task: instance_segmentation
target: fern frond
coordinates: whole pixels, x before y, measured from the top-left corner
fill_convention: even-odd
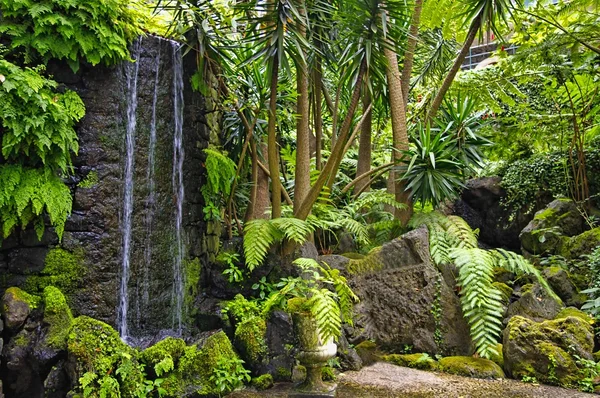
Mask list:
[[[307,240],[308,236],[314,232],[314,229],[312,225],[306,221],[295,218],[279,218],[271,220],[271,224],[281,231],[286,238],[299,244],[303,243]]]
[[[496,264],[495,257],[490,252],[477,248],[458,248],[450,251],[449,256],[453,260],[459,271],[457,283],[461,288],[461,305],[463,309],[463,313],[470,327],[470,333],[479,355],[485,358],[496,352],[495,348],[502,329],[502,294],[492,285],[493,279],[493,270]]]
[[[553,291],[539,271],[526,259],[522,256],[513,252],[502,249],[497,249],[489,251],[495,258],[498,266],[518,275],[522,275],[526,274],[535,276],[537,281],[548,293],[552,297],[558,301],[562,301]]]
[[[311,313],[315,318],[318,330],[319,336],[322,342],[325,343],[331,339],[337,340],[341,333],[341,326],[342,324],[340,308],[336,300],[335,293],[334,293],[325,288],[313,291],[313,295],[306,304],[311,309]]]
[[[461,217],[457,216],[447,216],[449,223],[445,228],[447,233],[454,237],[458,240],[458,247],[463,248],[475,248],[478,246],[477,242],[477,238],[476,234],[466,222]]]
[[[359,222],[351,218],[344,218],[339,220],[339,224],[349,232],[355,236],[356,242],[362,245],[369,245],[370,241],[367,227]]]
[[[275,225],[272,224],[269,220],[261,219],[257,219],[249,222],[245,225],[244,232],[244,250],[246,265],[251,272],[253,270],[263,262],[271,246],[282,239],[282,234]]]

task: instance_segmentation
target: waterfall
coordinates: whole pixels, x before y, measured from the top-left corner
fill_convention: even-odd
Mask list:
[[[142,285],[141,300],[138,294],[137,323],[138,329],[142,328],[140,320],[142,314],[147,314],[150,304],[150,294],[149,290],[150,280],[150,265],[152,261],[152,256],[153,242],[152,238],[154,215],[156,204],[155,173],[155,158],[157,127],[157,117],[156,113],[160,71],[160,62],[161,52],[159,46],[155,62],[154,88],[153,92],[149,142],[148,147],[148,161],[146,175],[148,194],[146,199],[145,228],[146,237],[145,238],[144,257],[142,275]]]
[[[184,247],[182,226],[183,214],[184,187],[183,176],[183,163],[184,159],[183,142],[183,109],[184,105],[183,92],[183,65],[182,60],[181,45],[176,42],[172,42],[173,52],[173,91],[174,125],[173,160],[173,166],[172,181],[174,197],[176,202],[175,209],[175,242],[173,264],[173,301],[174,305],[173,318],[173,327],[181,335],[182,329],[184,282],[182,271],[184,252]]]
[[[119,304],[117,318],[117,325],[120,336],[126,340],[129,334],[128,325],[129,291],[128,286],[130,275],[130,263],[132,232],[133,197],[134,191],[134,165],[135,143],[137,100],[137,83],[139,67],[139,60],[141,48],[141,39],[138,39],[134,45],[132,57],[136,62],[126,65],[127,95],[127,113],[126,136],[126,155],[124,175],[124,191],[122,225],[122,234],[123,238],[122,243],[122,261]]]

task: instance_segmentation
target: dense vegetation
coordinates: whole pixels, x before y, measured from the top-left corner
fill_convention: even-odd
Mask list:
[[[82,396],[179,396],[190,391],[205,395],[223,395],[251,380],[246,364],[266,360],[266,321],[274,308],[313,319],[320,344],[343,339],[343,324],[353,325],[353,305],[360,300],[347,283],[353,266],[378,268],[367,262],[383,244],[411,230],[427,227],[430,258],[441,274],[450,268],[452,287],[470,331],[476,357],[497,361],[502,333],[521,320],[514,316],[507,327],[502,321],[513,292],[525,297],[537,283],[553,303],[563,303],[549,281],[556,272],[578,273],[589,283],[581,288],[575,305],[597,319],[600,313],[599,214],[600,192],[600,9],[596,0],[542,1],[528,5],[506,0],[417,1],[381,0],[156,1],[98,0],[0,0],[0,213],[1,239],[33,224],[39,240],[50,224],[60,239],[72,208],[72,192],[66,180],[74,173],[72,160],[79,150],[76,125],[85,115],[85,106],[79,95],[54,81],[46,69],[52,63],[66,63],[75,74],[82,68],[131,61],[128,48],[138,35],[157,30],[151,12],[170,23],[160,33],[184,43],[196,60],[196,72],[187,84],[212,101],[206,113],[216,115],[215,138],[204,152],[207,181],[202,190],[204,219],[213,230],[224,225],[227,237],[243,236],[243,253],[222,249],[215,259],[229,285],[247,292],[222,306],[233,344],[222,331],[206,339],[203,346],[187,346],[183,340],[167,339],[142,352],[127,346],[107,324],[82,316],[74,318],[59,288],[66,277],[49,273],[44,279],[27,278],[33,292],[42,296],[43,318],[50,327],[49,345],[68,351],[76,364]],[[539,228],[531,233],[534,250],[524,246],[523,256],[500,247],[481,248],[477,231],[460,217],[441,215],[461,194],[469,178],[500,175],[506,225],[527,216]],[[547,354],[548,383],[595,391],[600,364],[575,355],[577,377],[556,375],[558,354]],[[567,234],[550,210],[532,215],[556,198],[569,199],[584,222],[578,234]],[[344,271],[307,257],[288,261],[305,242],[313,242],[321,254],[343,254],[352,260]],[[474,43],[487,44],[493,36],[495,45],[492,56],[475,68],[465,67]],[[249,282],[269,260],[271,254],[290,267]],[[440,292],[430,313],[435,320],[435,346],[442,346]],[[40,299],[15,289],[9,293],[35,310]],[[342,253],[343,239],[352,241],[351,253]],[[511,277],[501,283],[496,276],[504,271]],[[576,320],[591,328],[585,313]],[[512,376],[533,377],[514,368]],[[391,362],[407,364],[401,357]]]

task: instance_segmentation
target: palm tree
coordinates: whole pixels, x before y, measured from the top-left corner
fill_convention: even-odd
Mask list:
[[[484,28],[488,31],[492,31],[499,37],[501,37],[500,28],[501,23],[508,24],[508,17],[513,15],[511,9],[521,6],[521,0],[465,0],[466,9],[463,15],[465,19],[464,24],[470,23],[466,39],[460,51],[431,104],[426,119],[431,122],[435,116],[441,105],[444,97],[461,67],[477,35]]]

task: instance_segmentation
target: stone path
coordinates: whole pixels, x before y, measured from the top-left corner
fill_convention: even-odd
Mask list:
[[[510,379],[492,380],[483,380],[417,370],[398,366],[386,363],[376,363],[357,372],[347,372],[339,376],[336,397],[345,398],[435,398],[439,397],[448,398],[582,398],[597,396],[572,390],[549,386],[529,384]],[[255,398],[264,397],[283,398],[287,397],[292,385],[287,383],[277,385],[272,389],[260,393],[247,390],[232,393],[229,397],[240,398]]]

